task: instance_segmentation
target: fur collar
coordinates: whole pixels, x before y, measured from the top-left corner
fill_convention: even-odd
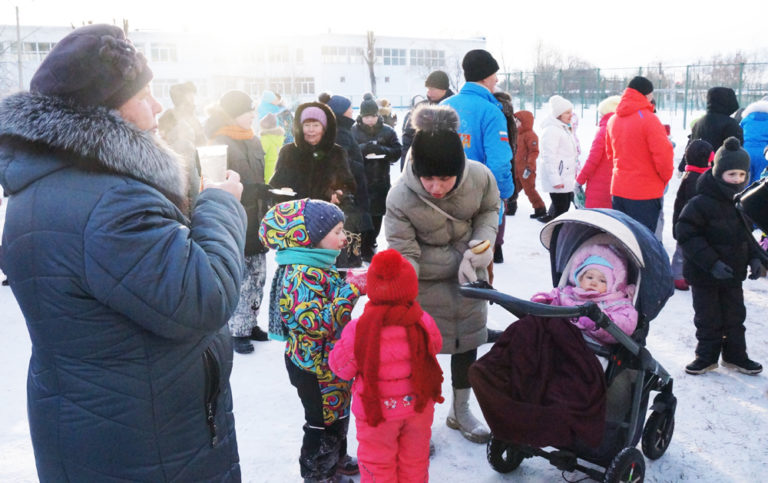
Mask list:
[[[185,213],[188,213],[187,190],[187,178],[183,160],[170,149],[158,136],[140,130],[120,117],[116,111],[100,106],[82,106],[59,97],[22,92],[7,97],[0,102],[0,135],[13,137],[26,142],[73,154],[80,158],[84,169],[109,172],[134,178],[156,188]]]
[[[748,105],[746,109],[742,113],[742,119],[744,119],[748,116],[753,113],[757,113],[761,112],[764,113],[768,113],[768,101],[760,100]]]

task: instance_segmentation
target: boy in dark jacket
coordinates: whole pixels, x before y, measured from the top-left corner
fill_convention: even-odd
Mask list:
[[[761,265],[757,245],[752,241],[749,225],[735,206],[733,196],[744,188],[750,164],[749,154],[742,149],[737,138],[730,136],[716,152],[713,169],[702,174],[697,184],[697,193],[683,209],[675,226],[675,232],[684,254],[683,271],[684,277],[691,284],[697,338],[696,359],[685,367],[687,373],[697,375],[715,369],[722,352],[722,365],[746,374],[756,374],[762,371],[762,365],[748,358],[746,349],[744,321],[747,313],[743,300],[742,282],[750,268],[750,280],[759,277]]]
[[[701,174],[710,169],[714,156],[714,152],[710,143],[704,140],[694,140],[687,147],[684,158],[687,163],[684,176],[678,189],[675,200],[672,222],[674,227],[677,223],[682,210],[689,200],[696,196],[696,185]],[[671,267],[675,289],[686,291],[690,288],[683,276],[682,270],[683,260],[682,247],[678,243],[672,258]],[[676,237],[673,229],[673,237]]]

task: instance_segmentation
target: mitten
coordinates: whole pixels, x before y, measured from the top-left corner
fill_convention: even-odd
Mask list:
[[[471,240],[469,243],[469,249],[465,250],[462,260],[459,266],[458,278],[460,284],[469,283],[477,281],[477,277],[476,270],[482,268],[486,268],[491,262],[493,258],[493,253],[490,242],[486,240]]]
[[[754,258],[749,261],[749,266],[750,272],[749,279],[754,280],[758,279],[761,274],[762,263],[759,258]]]
[[[349,270],[346,277],[347,284],[353,285],[358,288],[361,295],[367,294],[367,269],[357,269],[353,270]]]
[[[717,260],[713,266],[710,270],[710,272],[714,278],[722,280],[733,278],[733,269],[729,266],[720,260]]]

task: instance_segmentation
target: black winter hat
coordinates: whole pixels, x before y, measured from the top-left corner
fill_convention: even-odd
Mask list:
[[[425,87],[429,87],[442,90],[449,90],[449,77],[444,71],[438,70],[430,73],[425,82]]]
[[[717,151],[714,159],[713,174],[716,178],[721,179],[723,174],[727,171],[737,169],[749,173],[750,167],[750,158],[748,153],[742,148],[738,138],[731,136],[725,140],[723,144]]]
[[[488,51],[481,49],[477,49],[467,52],[462,61],[462,66],[464,73],[465,81],[472,82],[481,81],[499,70],[499,65]]]
[[[378,115],[378,111],[379,109],[378,105],[375,100],[371,98],[363,100],[360,106],[360,116],[364,117],[367,116],[374,116]]]
[[[465,155],[462,143],[457,131],[459,124],[458,114],[450,106],[428,105],[421,105],[414,110],[411,120],[416,129],[410,152],[413,172],[419,177],[444,176],[455,176],[460,177],[464,169],[465,161]]]
[[[652,82],[646,78],[641,76],[636,76],[629,82],[628,87],[636,90],[642,94],[647,95],[653,92],[654,88]]]
[[[30,92],[71,99],[78,104],[118,108],[147,85],[153,76],[143,54],[137,51],[119,27],[103,24],[95,24],[75,29],[60,41],[56,45],[45,58],[30,81]]]
[[[226,93],[220,98],[219,103],[223,110],[233,119],[247,112],[254,111],[256,108],[252,99],[249,95],[242,91],[237,90],[233,90]]]
[[[709,167],[713,154],[713,148],[710,143],[702,139],[698,139],[691,142],[686,149],[685,156],[686,164],[702,168]]]

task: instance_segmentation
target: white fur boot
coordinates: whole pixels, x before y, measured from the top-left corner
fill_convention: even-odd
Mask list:
[[[476,419],[470,411],[469,406],[469,400],[471,392],[471,388],[461,389],[453,388],[453,399],[446,423],[449,428],[455,429],[459,430],[466,439],[473,442],[483,444],[488,442],[490,438],[490,432],[483,423]]]

